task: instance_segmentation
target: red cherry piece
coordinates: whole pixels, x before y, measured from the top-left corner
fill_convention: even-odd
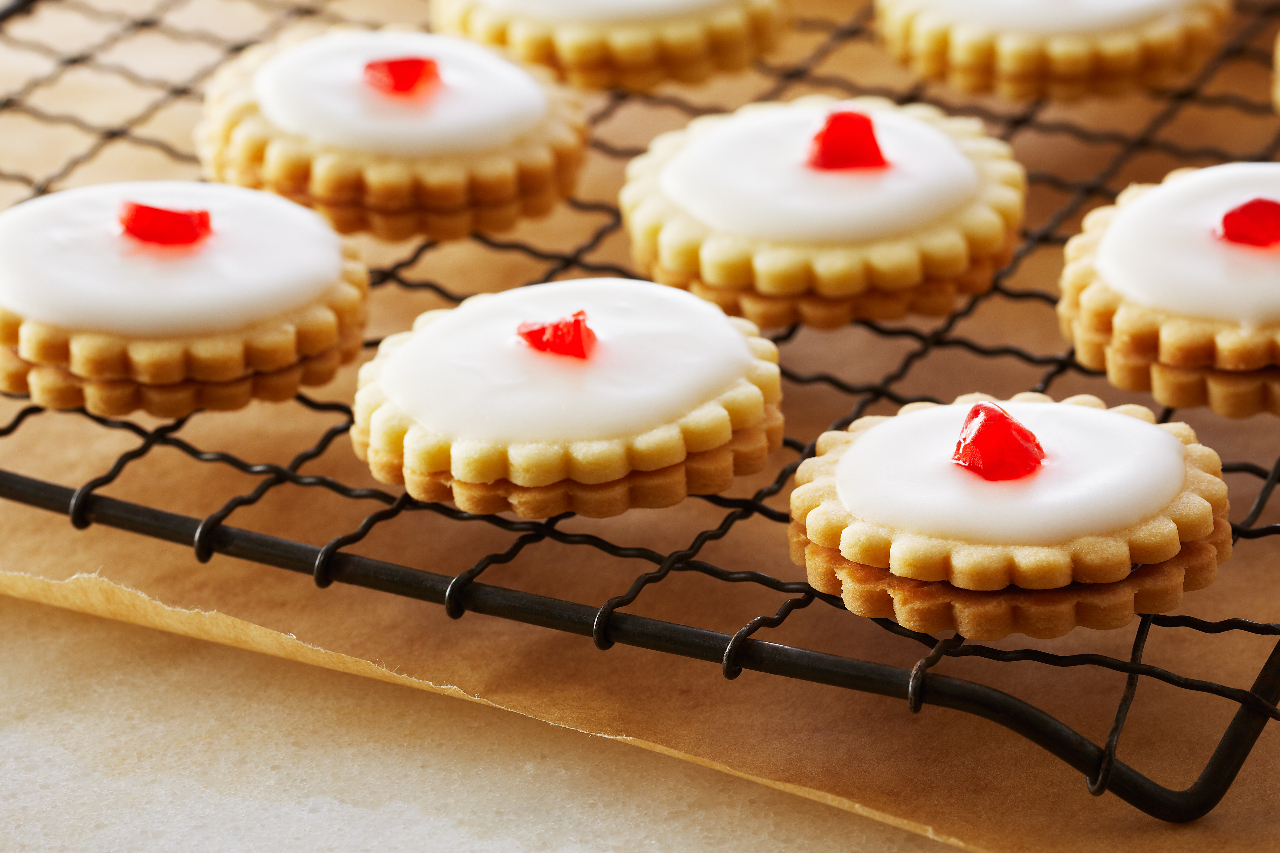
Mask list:
[[[518,334],[531,346],[536,350],[585,359],[589,356],[597,339],[595,333],[588,327],[585,311],[577,311],[571,317],[550,323],[521,323],[518,328]]]
[[[435,88],[440,82],[437,64],[434,60],[420,57],[403,57],[391,59],[371,61],[365,65],[364,72],[365,81],[376,90],[389,95],[408,95],[421,93]]]
[[[863,113],[845,111],[830,113],[822,129],[814,137],[808,162],[814,168],[828,170],[856,168],[883,168],[888,165],[878,143],[871,118]]]
[[[148,206],[132,202],[124,202],[118,218],[126,233],[141,241],[162,245],[192,245],[212,233],[209,212],[204,210],[174,210]]]
[[[1224,215],[1221,225],[1221,237],[1232,242],[1262,247],[1268,247],[1280,242],[1280,202],[1263,198],[1256,198],[1233,209]]]
[[[952,458],[956,463],[989,481],[1000,481],[1018,479],[1032,474],[1041,467],[1045,454],[1034,434],[1000,407],[990,402],[979,402],[972,407],[966,418]]]

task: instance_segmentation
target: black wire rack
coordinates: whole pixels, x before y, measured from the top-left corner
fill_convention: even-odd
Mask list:
[[[729,680],[747,669],[906,700],[905,713],[932,704],[987,718],[1032,741],[1084,775],[1091,793],[1109,791],[1161,820],[1187,822],[1210,812],[1225,795],[1268,720],[1280,718],[1280,643],[1275,646],[1249,690],[1192,678],[1142,662],[1154,628],[1280,637],[1280,625],[1237,619],[1207,621],[1184,615],[1144,616],[1138,621],[1128,659],[1102,654],[1057,654],[1037,649],[1002,649],[911,632],[887,620],[873,620],[885,631],[921,648],[919,662],[909,668],[762,641],[754,635],[813,605],[841,608],[840,599],[759,571],[734,570],[699,558],[710,543],[734,536],[748,518],[761,517],[783,536],[788,515],[766,502],[785,490],[800,460],[814,451],[812,443],[789,437],[775,478],[749,498],[702,497],[724,516],[675,551],[622,546],[592,534],[563,530],[567,515],[540,522],[468,515],[449,507],[302,472],[351,426],[350,407],[299,395],[294,403],[332,419],[320,438],[285,465],[254,463],[229,453],[202,449],[181,436],[188,419],[157,426],[78,413],[102,430],[124,431],[139,442],[101,474],[76,489],[0,470],[0,497],[68,516],[76,529],[98,524],[192,547],[200,563],[217,553],[314,576],[317,585],[352,584],[441,605],[455,619],[470,611],[588,637],[602,650],[619,643],[720,664]],[[844,401],[837,429],[879,405],[934,398],[909,391],[930,354],[954,350],[1032,371],[1031,391],[1055,391],[1073,376],[1107,387],[1064,352],[1035,352],[1000,342],[985,344],[960,335],[963,322],[984,304],[1001,301],[1052,306],[1051,281],[1028,289],[1012,282],[1035,251],[1064,244],[1084,211],[1111,201],[1137,159],[1154,154],[1174,164],[1273,159],[1280,148],[1280,128],[1264,95],[1222,91],[1213,82],[1229,68],[1255,79],[1269,79],[1270,56],[1265,44],[1280,21],[1280,2],[1241,2],[1223,48],[1185,84],[1149,96],[1150,112],[1131,130],[1108,130],[1057,117],[1047,101],[1010,105],[984,99],[953,100],[944,90],[912,80],[904,85],[862,85],[823,69],[839,50],[873,43],[869,6],[842,17],[800,16],[793,22],[810,47],[794,61],[756,63],[754,100],[784,99],[810,90],[928,102],[983,119],[994,134],[1012,140],[1022,133],[1107,148],[1091,173],[1078,177],[1031,168],[1032,199],[1041,201],[1011,264],[999,274],[994,290],[937,322],[854,323],[862,333],[898,340],[905,354],[883,374],[853,380],[825,372],[805,372],[788,364],[789,345],[805,332],[793,327],[777,335],[787,385],[816,387]],[[351,21],[328,6],[269,0],[247,0],[262,21],[245,39],[174,24],[171,14],[188,0],[160,0],[144,14],[86,0],[18,0],[0,7],[0,54],[8,49],[43,59],[47,67],[0,97],[0,120],[14,116],[48,127],[75,128],[86,140],[79,150],[40,172],[0,163],[0,190],[11,201],[48,192],[119,139],[186,166],[196,162],[188,146],[149,129],[151,120],[174,104],[196,104],[201,84],[222,60],[302,19]],[[1166,789],[1116,757],[1122,730],[1142,678],[1225,699],[1238,709],[1196,782],[1183,791]],[[979,658],[989,662],[1027,661],[1058,668],[1096,667],[1127,675],[1107,741],[1100,746],[1030,703],[974,681],[929,672],[947,657]],[[458,523],[487,524],[514,537],[510,545],[448,575],[378,560],[347,551],[382,523],[404,513],[427,513]],[[553,598],[479,581],[489,567],[522,559],[546,542],[647,563],[649,568],[601,606]],[[193,466],[225,466],[258,479],[258,486],[198,518],[99,494],[133,463],[160,447],[176,450]],[[778,596],[777,613],[756,617],[733,635],[627,612],[650,586],[688,571],[728,584],[750,584]],[[381,505],[354,530],[325,532],[328,544],[317,547],[228,524],[234,514],[287,483]],[[567,203],[586,223],[569,249],[479,235],[470,238],[477,251],[518,254],[541,271],[530,283],[576,274],[635,275],[597,250],[620,230],[620,214],[613,202],[575,198]],[[41,105],[38,95],[77,67],[89,68],[150,92],[149,102],[126,119],[110,126]],[[1194,110],[1219,110],[1262,123],[1257,146],[1241,151],[1177,141],[1163,131]],[[176,79],[148,74],[117,59],[120,45],[143,32],[210,52],[212,60]],[[662,109],[689,117],[738,105],[698,103],[682,87],[655,93],[609,92],[596,101],[591,122],[598,129],[629,108]],[[1225,470],[1257,486],[1251,508],[1233,527],[1238,541],[1280,534],[1280,525],[1260,523],[1280,477],[1280,460],[1228,461]],[[427,292],[446,302],[460,302],[462,291],[416,274],[416,265],[441,247],[425,241],[372,272],[375,288]],[[23,35],[22,22],[52,9],[98,28],[72,50]],[[36,426],[45,411],[16,399],[0,440]],[[620,162],[644,150],[596,136],[592,156]],[[448,564],[448,555],[431,555],[433,568]]]

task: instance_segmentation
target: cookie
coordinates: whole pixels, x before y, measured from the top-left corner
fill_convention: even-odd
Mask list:
[[[521,217],[545,215],[572,191],[584,156],[587,134],[584,114],[576,96],[554,83],[543,69],[518,66],[489,49],[461,39],[404,31],[331,30],[326,32],[300,31],[245,51],[218,70],[208,85],[203,117],[196,131],[196,150],[208,179],[272,191],[318,210],[341,232],[368,231],[389,241],[420,235],[435,239],[456,239],[475,231],[498,231],[513,227]]]
[[[1059,0],[876,0],[876,25],[883,42],[895,58],[925,78],[943,81],[964,93],[993,91],[1009,100],[1048,96],[1069,100],[1090,93],[1115,94],[1137,87],[1167,85],[1173,76],[1195,67],[1214,49],[1231,8],[1230,0],[1086,0],[1066,3]]]
[[[1138,589],[1158,574],[1164,602],[1180,598],[1180,592],[1212,579],[1212,569],[1201,565],[1209,548],[1216,562],[1230,554],[1227,492],[1217,454],[1198,443],[1186,424],[1156,424],[1150,411],[1135,405],[1108,410],[1096,397],[1075,397],[1058,404],[1041,394],[1021,394],[994,407],[986,395],[966,395],[950,406],[911,404],[894,417],[861,417],[845,431],[825,433],[818,442],[818,456],[801,464],[791,500],[793,556],[831,591],[834,577],[844,578],[877,603],[858,612],[882,617],[890,599],[930,600],[943,609],[970,607],[1005,614],[990,625],[1008,625],[1008,614],[1043,605],[1059,616],[1035,624],[1062,624],[1066,613],[1082,614],[1104,597],[1130,617]],[[1136,612],[1149,612],[1154,593],[1143,593]],[[1166,567],[1135,576],[1134,565]],[[1086,618],[1078,624],[1102,628],[1101,619]],[[1000,630],[986,625],[983,638]]]
[[[86,379],[56,365],[34,365],[20,359],[12,349],[0,347],[0,392],[31,397],[31,403],[53,409],[82,409],[103,417],[121,417],[140,410],[159,418],[180,418],[199,410],[227,411],[242,408],[255,399],[276,402],[292,399],[303,386],[319,386],[329,382],[342,364],[351,361],[362,347],[359,338],[351,342],[302,359],[290,366],[270,371],[249,373],[238,379],[220,382],[183,381],[166,384],[145,384],[127,379]]]
[[[726,318],[718,309],[686,294],[649,283],[615,279],[589,279],[540,285],[471,297],[457,308],[428,312],[416,319],[413,331],[386,338],[374,360],[362,367],[351,436],[356,453],[382,482],[404,483],[410,496],[430,502],[450,498],[464,510],[481,513],[511,510],[524,517],[546,517],[570,509],[588,515],[612,515],[634,506],[669,506],[691,493],[713,493],[730,486],[733,477],[763,470],[766,454],[781,445],[780,385],[776,347],[747,322]]]
[[[522,61],[553,67],[570,83],[585,88],[623,87],[644,90],[665,79],[698,83],[716,71],[739,71],[775,44],[786,20],[786,0],[539,0],[435,0],[432,19],[437,30],[505,48]]]
[[[1058,312],[1063,335],[1075,345],[1077,361],[1088,368],[1106,370],[1113,385],[1129,390],[1151,390],[1157,401],[1168,406],[1210,405],[1221,416],[1240,417],[1272,409],[1268,388],[1280,363],[1280,302],[1271,284],[1280,268],[1280,164],[1236,163],[1196,170],[1175,170],[1159,185],[1134,185],[1122,193],[1114,206],[1099,208],[1084,218],[1084,231],[1068,242]]]
[[[647,153],[630,162],[620,200],[635,265],[656,281],[687,290],[766,328],[801,322],[826,329],[858,319],[887,320],[911,313],[946,315],[961,296],[985,292],[1011,254],[1024,210],[1026,178],[1007,143],[985,136],[979,120],[949,117],[927,104],[900,107],[878,97],[842,101],[814,95],[786,104],[752,104],[732,114],[696,118],[686,129],[657,136]]]
[[[102,394],[70,388],[133,388],[131,400],[162,387],[222,385],[271,374],[309,376],[311,385],[321,381],[317,370],[299,366],[346,362],[354,356],[364,326],[368,273],[319,215],[279,197],[242,188],[190,182],[134,182],[76,188],[36,198],[0,213],[0,349],[4,354],[5,392],[27,394],[28,373],[38,373],[34,388],[61,388],[57,393],[32,392],[41,404],[57,408],[85,406],[96,414],[123,415],[122,404],[98,407]]]

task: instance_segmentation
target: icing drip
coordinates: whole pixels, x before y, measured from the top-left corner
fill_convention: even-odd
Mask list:
[[[901,530],[983,544],[1055,545],[1080,536],[1105,534],[1139,523],[1165,507],[1181,490],[1185,478],[1184,445],[1161,428],[1115,412],[1068,404],[1008,402],[1001,405],[1037,436],[1045,455],[1042,469],[1033,476],[1007,481],[986,481],[952,462],[954,442],[971,408],[967,405],[940,406],[900,415],[869,428],[848,449],[836,468],[837,491],[842,504],[857,519]]]
[[[315,300],[340,279],[343,262],[340,240],[318,214],[272,194],[227,185],[186,182],[140,182],[87,186],[38,197],[0,213],[0,305],[24,317],[74,330],[90,330],[145,337],[206,333],[239,329]],[[176,211],[205,210],[216,228],[193,247],[157,245],[126,237],[117,219],[125,202]]]
[[[1042,35],[1097,32],[1141,24],[1163,14],[1187,8],[1193,0],[907,0],[901,7],[936,14],[948,22],[971,24],[986,27],[997,32],[1019,32]]]
[[[1260,247],[1219,238],[1223,215],[1258,197],[1280,198],[1280,163],[1234,163],[1199,170],[1171,179],[1118,208],[1099,244],[1094,265],[1104,284],[1136,303],[1185,315],[1238,322],[1248,327],[1280,322],[1280,289],[1275,285],[1280,272],[1280,246]]]
[[[627,438],[674,421],[729,389],[747,373],[754,361],[743,336],[716,307],[682,291],[650,283],[613,279],[586,279],[524,287],[464,302],[417,332],[389,355],[377,381],[390,400],[431,432],[448,438],[505,441],[561,441]],[[598,338],[589,359],[569,358],[532,349],[516,332],[522,321],[552,322],[584,309]]]
[[[924,121],[892,109],[868,111],[888,168],[820,170],[808,166],[809,149],[831,113],[840,111],[840,105],[801,104],[741,112],[689,137],[686,146],[662,169],[659,179],[663,193],[705,225],[726,232],[763,239],[809,242],[855,242],[889,238],[916,231],[972,202],[980,183],[976,167],[947,134]]]
[[[525,71],[486,48],[458,39],[416,32],[334,32],[300,43],[273,56],[255,73],[253,88],[263,115],[277,127],[318,142],[364,152],[407,157],[491,150],[512,143],[540,123],[548,112],[548,97],[539,83]],[[436,64],[440,83],[429,99],[405,97],[390,98],[365,83],[364,70],[370,63],[405,57],[429,58]]]

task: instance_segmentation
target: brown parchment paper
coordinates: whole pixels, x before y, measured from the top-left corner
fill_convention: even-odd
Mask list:
[[[0,508],[0,592],[368,676],[473,698],[564,726],[618,738],[789,790],[974,850],[1274,850],[1280,743],[1266,730],[1222,806],[1189,827],[1164,825],[1111,796],[1089,797],[1080,775],[1028,742],[989,722],[932,707],[912,716],[902,702],[747,672],[728,683],[712,665],[620,646],[602,654],[586,639],[472,614],[455,623],[439,607],[339,585],[319,591],[307,577],[217,556],[202,566],[187,548],[96,526],[76,532],[64,517],[13,503]],[[123,18],[156,9],[165,25],[252,41],[281,23],[273,7],[223,0],[155,5],[143,0],[103,0],[98,14],[50,3],[5,29],[17,42],[0,41],[0,80],[45,116],[76,109],[95,127],[144,117],[135,133],[104,141],[73,125],[12,112],[0,114],[0,170],[66,186],[135,177],[193,177],[195,166],[156,147],[156,140],[188,153],[197,100],[90,65],[83,74],[56,73],[48,55],[104,45],[103,55],[146,79],[191,80],[220,54],[163,33],[134,32]],[[1169,787],[1190,785],[1235,710],[1230,703],[1143,681],[1120,746],[1121,758]],[[945,660],[935,671],[974,679],[1026,699],[1100,743],[1108,731],[1124,678],[1099,670]],[[0,467],[73,487],[101,474],[139,439],[72,414],[43,413],[0,441]],[[1056,120],[1132,134],[1160,115],[1165,102],[1138,96],[1039,109],[1036,124],[1012,137],[1018,155],[1032,170],[1085,179],[1115,160],[1122,146],[1044,130]],[[202,518],[260,481],[223,465],[198,463],[162,446],[134,462],[102,493]],[[197,414],[178,435],[203,451],[227,450],[248,461],[284,463],[320,438],[334,415],[256,403],[242,412]],[[479,523],[456,523],[416,512],[381,525],[353,551],[451,575],[510,545],[515,536]],[[611,560],[587,549],[544,544],[510,565],[492,568],[483,580],[594,605],[621,593],[649,564]],[[776,610],[777,598],[754,589],[681,574],[647,590],[630,611],[732,633],[752,618]],[[290,484],[232,515],[230,524],[321,545],[381,506]],[[1280,594],[1272,579],[1278,546],[1263,540],[1241,544],[1213,587],[1189,597],[1184,610],[1202,618],[1280,619]],[[1246,688],[1271,649],[1265,639],[1160,630],[1148,646],[1147,663]],[[907,667],[921,655],[920,648],[844,613],[817,604],[760,638]],[[830,371],[854,382],[876,382],[896,366],[913,342],[848,329],[801,333],[783,352],[796,371]],[[948,398],[973,389],[1008,395],[1038,382],[1041,369],[943,347],[919,362],[896,390]],[[549,266],[524,254],[464,241],[428,252],[408,271],[462,292],[500,289],[540,277]],[[570,519],[562,527],[667,552],[718,523],[724,512],[699,500],[605,520]],[[812,60],[816,72],[902,93],[913,81],[864,39],[821,53],[831,28],[810,25],[789,36],[776,62]],[[1011,344],[1046,353],[1061,351],[1051,306],[994,299],[957,324],[955,333],[989,345]],[[1192,105],[1155,130],[1181,145],[1211,144],[1248,153],[1276,132],[1276,120]],[[800,579],[787,560],[783,526],[755,518],[700,555],[713,563]],[[1235,423],[1191,411],[1185,417],[1226,458],[1270,464],[1280,452],[1280,433],[1270,416]],[[621,109],[599,124],[598,135],[614,146],[637,146],[688,117],[658,100]],[[818,386],[787,384],[788,434],[808,441],[848,409],[849,399]],[[508,235],[535,246],[573,247],[606,221],[598,212],[563,210]],[[706,108],[735,105],[769,91],[773,81],[754,72],[669,91]],[[385,288],[374,294],[371,336],[403,329],[417,312],[439,304],[434,296]],[[1077,632],[1054,642],[1013,638],[1000,645],[1127,656],[1133,630]],[[1226,65],[1206,89],[1266,99],[1267,69],[1244,60]],[[343,438],[302,471],[374,487]],[[336,3],[326,7],[335,15],[419,23],[425,7],[406,3]],[[578,196],[612,201],[621,180],[621,160],[592,156]],[[1109,186],[1157,178],[1179,162],[1162,152],[1121,159]],[[1051,288],[1062,261],[1051,246],[1025,259],[1010,287]],[[1097,393],[1113,404],[1144,399],[1114,392],[1099,380],[1071,376],[1053,385],[1053,394]],[[1031,199],[1030,224],[1042,225],[1070,196],[1038,183]],[[615,231],[586,257],[592,262],[626,264],[625,238]],[[798,3],[801,16],[845,20],[858,4]],[[1240,518],[1257,488],[1254,479],[1232,476],[1233,518]],[[367,259],[382,265],[408,256],[413,248],[364,242]],[[315,397],[350,401],[356,372],[351,366]],[[0,182],[7,203],[31,193],[20,181]],[[746,495],[771,479],[772,472],[741,482],[732,494]],[[1022,107],[959,99],[1009,117]],[[1092,197],[1061,227],[1069,234],[1081,212],[1103,201]],[[841,91],[806,83],[781,92]],[[0,406],[5,421],[24,404],[5,400]],[[607,95],[588,98],[591,109],[610,109]],[[1251,37],[1262,48],[1274,33],[1266,29]]]

